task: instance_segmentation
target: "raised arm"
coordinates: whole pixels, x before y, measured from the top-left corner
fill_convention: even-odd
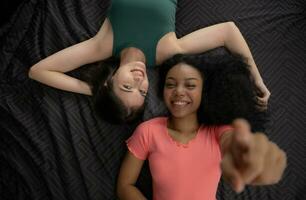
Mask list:
[[[91,91],[88,84],[80,80],[67,75],[64,73],[73,70],[83,65],[105,59],[111,56],[112,48],[112,31],[110,26],[108,20],[105,21],[98,33],[94,37],[82,42],[62,50],[42,60],[36,64],[31,67],[29,73],[29,77],[40,82],[55,88],[67,91],[89,95],[91,95]]]
[[[253,185],[261,185],[274,184],[280,181],[281,178],[286,166],[286,154],[274,143],[268,140],[268,138],[262,133],[257,133],[253,134],[251,133],[249,124],[244,120],[235,120],[233,124],[234,130],[231,132],[225,133],[221,136],[220,143],[223,156],[222,162],[221,164],[223,176],[231,185],[236,192],[241,192],[246,184]]]
[[[250,71],[254,78],[256,85],[260,92],[259,98],[260,102],[267,104],[270,95],[269,91],[264,84],[256,65],[250,50],[246,42],[241,33],[237,27],[233,22],[225,22],[200,29],[189,34],[179,39],[178,42],[180,50],[183,54],[187,54],[202,53],[209,50],[219,47],[223,46],[230,50],[231,52],[242,55],[246,58],[248,63],[251,67]]]
[[[143,195],[135,186],[135,184],[138,178],[140,172],[143,165],[144,161],[139,159],[135,157],[132,153],[128,152],[122,164],[119,175],[117,185],[117,194],[120,200],[146,200],[146,199]]]

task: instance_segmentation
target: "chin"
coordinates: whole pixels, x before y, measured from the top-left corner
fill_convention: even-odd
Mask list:
[[[171,112],[172,117],[177,118],[183,118],[189,115],[190,113],[183,112],[179,112],[175,111],[177,112]]]
[[[169,113],[170,112],[172,117],[176,118],[180,118],[189,117],[195,115],[197,115],[197,109],[175,109],[171,108],[173,109],[169,109]]]

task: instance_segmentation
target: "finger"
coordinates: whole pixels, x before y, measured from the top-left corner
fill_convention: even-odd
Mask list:
[[[264,98],[260,97],[256,97],[257,103],[260,104],[267,104],[268,102],[268,100]]]
[[[250,126],[248,122],[247,121],[242,119],[238,119],[233,122],[234,132],[232,138],[231,150],[232,156],[234,160],[235,165],[241,176],[244,183],[248,183],[256,177],[258,172],[257,173],[256,166],[251,162],[254,162],[255,158],[254,159],[255,156],[252,150],[253,148],[254,150],[254,145],[253,136],[250,130]]]
[[[238,159],[241,158],[241,154],[247,152],[251,144],[251,133],[250,129],[251,129],[249,124],[246,120],[242,119],[235,119],[232,125],[234,129],[233,132],[234,132],[232,137],[232,149],[236,159],[238,155]]]
[[[251,129],[249,124],[247,120],[240,118],[235,120],[234,120],[232,124],[233,128],[237,131],[242,132],[250,132]]]
[[[257,110],[262,112],[263,111],[267,110],[268,108],[268,106],[266,105],[256,105],[256,108]]]
[[[256,97],[256,105],[259,107],[264,108],[268,106],[268,100],[263,99],[258,97]]]
[[[242,179],[239,173],[236,168],[232,157],[230,154],[226,154],[223,158],[221,164],[222,174],[225,180],[231,185],[232,189],[238,193],[240,193],[244,188],[244,184]]]
[[[257,134],[253,135],[250,130],[250,126],[248,122],[242,119],[238,119],[233,122],[234,131],[232,141],[231,149],[232,157],[234,160],[235,165],[241,176],[244,183],[246,184],[250,183],[262,172],[263,168],[265,155],[267,151],[268,138],[263,134]]]
[[[271,95],[271,93],[269,92],[265,92],[263,96],[263,99],[264,97],[266,101],[268,101]]]
[[[244,160],[245,164],[242,169],[241,172],[243,180],[248,184],[250,183],[263,172],[264,168],[265,160],[268,149],[268,138],[263,134],[255,134],[253,138],[253,146],[248,153],[244,155]]]

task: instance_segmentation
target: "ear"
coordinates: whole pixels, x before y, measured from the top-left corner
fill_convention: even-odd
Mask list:
[[[105,80],[104,86],[107,87],[108,85],[106,81]]]

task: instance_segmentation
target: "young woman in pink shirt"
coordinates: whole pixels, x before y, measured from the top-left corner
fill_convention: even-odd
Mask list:
[[[214,200],[221,173],[236,192],[241,192],[245,185],[260,185],[277,183],[280,179],[286,166],[286,155],[276,144],[272,142],[262,133],[252,133],[249,125],[246,120],[235,118],[242,117],[248,118],[249,113],[256,111],[256,95],[248,67],[245,63],[235,58],[221,58],[217,63],[213,64],[198,56],[186,56],[178,55],[164,63],[161,67],[160,77],[164,101],[170,113],[170,117],[158,117],[145,122],[138,126],[133,135],[127,140],[128,152],[123,162],[119,175],[117,186],[117,194],[121,200],[135,200],[146,199],[135,185],[145,159],[148,159],[153,183],[153,200]]]

